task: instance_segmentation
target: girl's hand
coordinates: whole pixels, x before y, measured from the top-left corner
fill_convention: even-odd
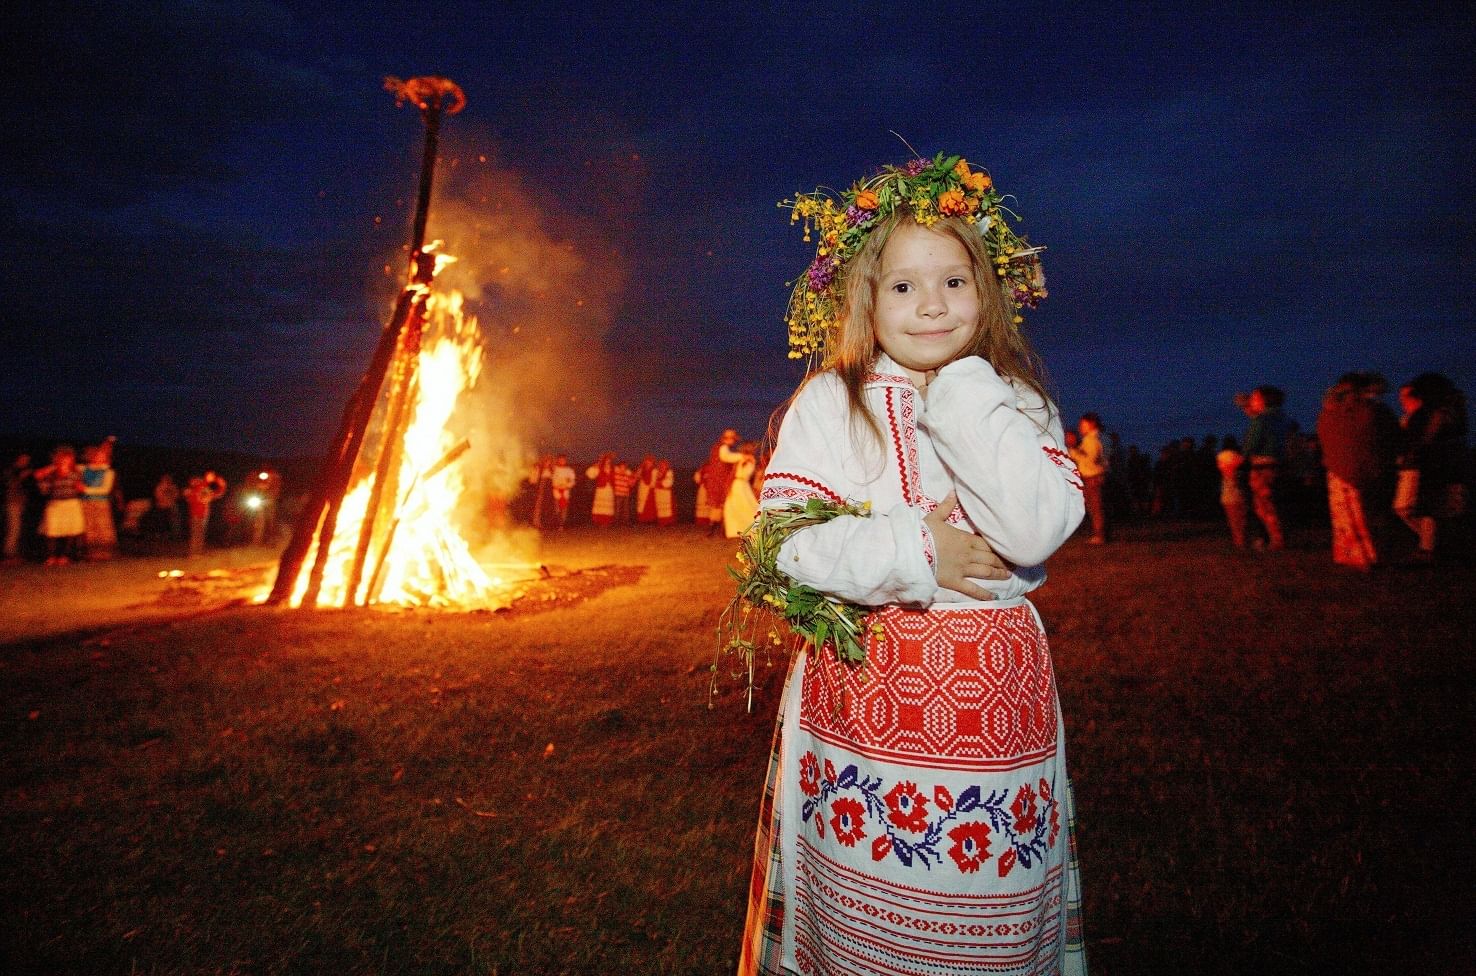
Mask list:
[[[977,584],[973,579],[1007,579],[1011,571],[981,536],[955,528],[946,521],[956,505],[956,492],[950,492],[934,511],[925,517],[924,521],[932,533],[936,549],[936,576],[939,586],[982,600],[994,600],[995,595]]]

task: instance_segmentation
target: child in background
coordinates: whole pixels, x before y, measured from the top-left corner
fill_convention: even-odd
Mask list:
[[[1245,492],[1240,483],[1240,475],[1245,459],[1234,436],[1225,436],[1221,449],[1216,456],[1216,464],[1220,477],[1220,502],[1225,514],[1233,545],[1238,548],[1245,548],[1246,544],[1247,506]]]
[[[819,253],[796,287],[788,315],[792,356],[821,362],[789,401],[759,500],[764,510],[820,500],[861,505],[866,515],[843,515],[792,533],[778,552],[777,569],[835,599],[869,608],[864,668],[841,662],[830,647],[796,654],[782,695],[768,784],[761,807],[740,973],[1045,974],[1084,972],[1069,790],[1056,685],[1043,626],[1025,595],[1045,581],[1044,562],[1075,530],[1085,514],[1081,479],[1066,453],[1058,411],[1044,390],[1039,361],[1020,331],[1017,310],[1045,296],[1036,252],[1013,233],[988,175],[942,155],[883,170],[834,199],[817,192],[792,202],[795,216],[819,232]]]
[[[82,474],[76,463],[75,449],[67,445],[60,445],[53,451],[50,465],[35,472],[35,480],[42,495],[47,499],[39,531],[47,540],[47,566],[65,565],[76,558],[78,542],[85,530],[85,519],[81,501],[84,491]]]
[[[84,484],[83,505],[86,556],[90,560],[105,560],[113,557],[117,544],[117,535],[112,508],[115,483],[115,473],[111,466],[112,438],[100,445],[84,448],[84,465],[81,471]]]

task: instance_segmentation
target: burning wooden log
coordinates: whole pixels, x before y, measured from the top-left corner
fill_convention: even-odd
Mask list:
[[[417,475],[402,499],[395,507],[396,512],[403,512],[413,499],[416,488],[432,479],[452,463],[456,461],[470,449],[470,442],[464,438],[428,470]],[[398,513],[389,524],[367,592],[365,602],[374,602],[380,595],[388,556],[400,523],[400,517]],[[355,574],[351,578],[356,586],[358,572],[361,567],[356,566]],[[356,562],[360,557],[356,555]]]
[[[410,278],[382,332],[368,369],[345,407],[341,423],[316,484],[294,528],[293,536],[282,557],[268,602],[276,604],[293,599],[306,558],[315,551],[313,564],[299,604],[309,607],[317,605],[341,509],[355,470],[363,467],[366,432],[381,400],[388,398],[376,456],[368,466],[374,471],[370,501],[364,512],[350,578],[341,598],[344,606],[354,605],[364,566],[377,535],[382,540],[388,533],[376,529],[392,512],[399,493],[393,481],[398,476],[399,453],[413,390],[430,283],[436,270],[436,257],[424,241],[434,174],[440,125],[444,115],[455,114],[465,108],[465,95],[455,83],[443,77],[427,76],[408,79],[385,78],[385,88],[395,95],[397,106],[409,101],[420,109],[426,132],[418,195],[410,245]]]

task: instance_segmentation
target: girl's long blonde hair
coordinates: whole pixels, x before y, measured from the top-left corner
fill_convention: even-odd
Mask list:
[[[879,421],[868,409],[863,394],[867,376],[872,372],[880,349],[876,340],[874,315],[884,247],[899,224],[914,217],[900,209],[877,226],[846,269],[844,296],[837,333],[833,338],[834,358],[828,369],[840,378],[847,392],[852,424],[867,428],[878,443],[885,443]],[[973,337],[957,358],[977,355],[987,360],[1002,378],[1018,381],[1039,395],[1049,412],[1055,410],[1047,390],[1043,363],[1013,320],[1015,310],[995,271],[977,226],[955,216],[936,221],[930,229],[956,239],[968,254],[981,317]]]

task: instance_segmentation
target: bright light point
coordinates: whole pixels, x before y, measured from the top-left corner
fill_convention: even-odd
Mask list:
[[[261,471],[257,476],[259,480],[265,481],[269,479],[269,473],[265,471]]]
[[[254,511],[259,510],[262,506],[263,502],[260,496],[252,495],[246,498],[244,503],[247,508]]]

